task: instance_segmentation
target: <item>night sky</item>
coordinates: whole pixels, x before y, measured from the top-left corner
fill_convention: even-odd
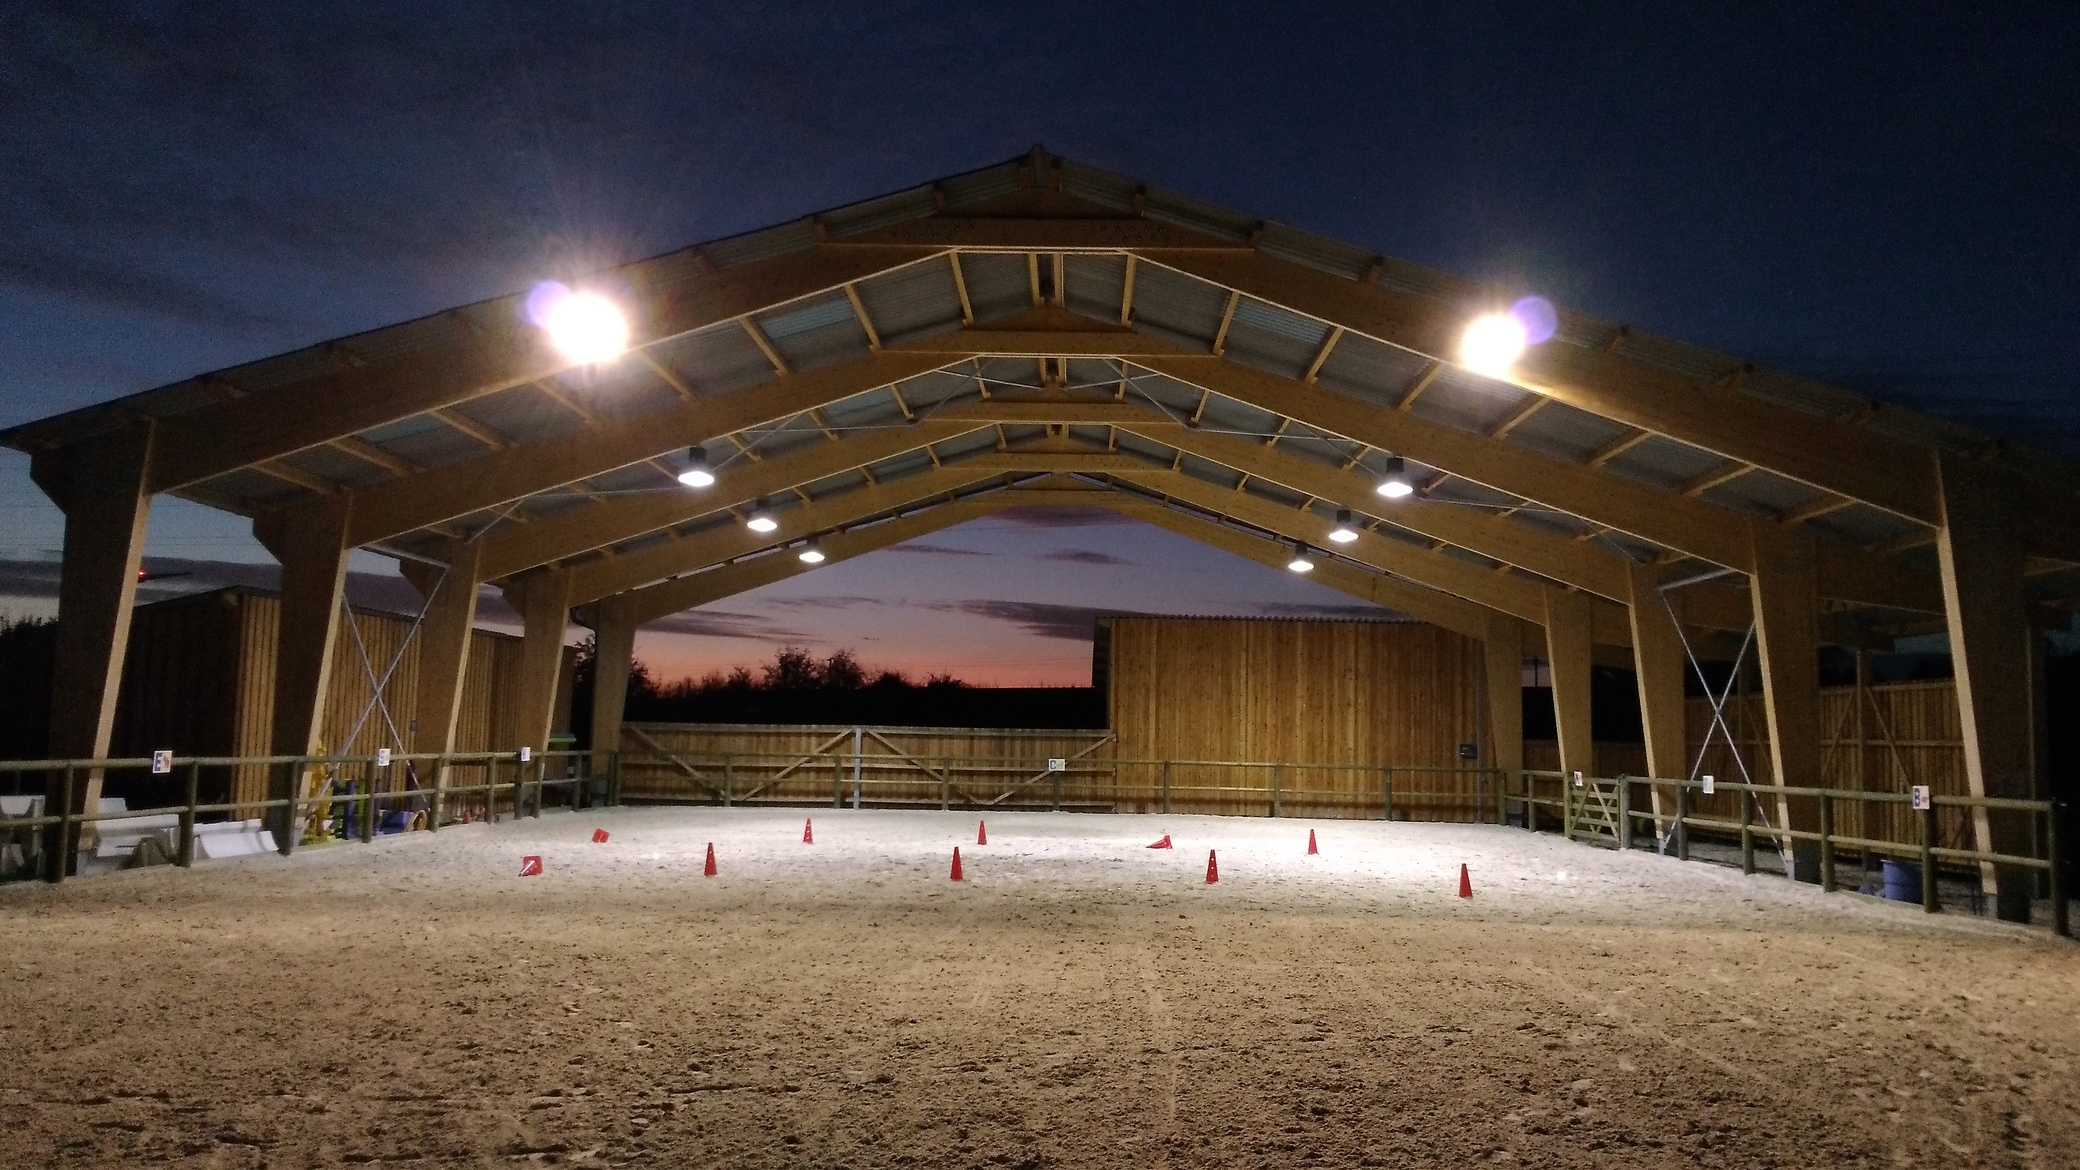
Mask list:
[[[2080,5],[1632,5],[1478,4],[1238,7],[868,5],[809,12],[750,4],[357,4],[310,15],[284,4],[47,5],[0,5],[0,425],[12,424],[325,339],[815,211],[1019,155],[1032,145],[1210,201],[1813,376],[2080,458]],[[1086,681],[1091,611],[1350,614],[1349,598],[1133,523],[1033,524],[997,517],[675,618],[640,650],[665,675],[764,658],[780,643],[856,648],[867,662],[1001,683]],[[16,453],[0,453],[0,613],[45,613],[59,526]],[[239,519],[164,500],[155,508],[148,555],[189,562],[190,584],[237,578],[267,558]],[[385,595],[388,560],[360,557],[357,588]]]

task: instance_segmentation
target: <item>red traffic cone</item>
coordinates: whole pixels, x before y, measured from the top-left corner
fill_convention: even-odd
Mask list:
[[[1165,834],[1161,839],[1145,847],[1148,849],[1171,849],[1173,846],[1169,835]]]
[[[713,846],[711,842],[707,846],[703,876],[717,876],[716,860]]]
[[[953,853],[950,875],[950,881],[964,881],[960,850],[955,846]]]
[[[1310,828],[1308,841],[1307,852],[1310,855],[1317,855],[1319,852],[1317,844],[1315,831]]]
[[[603,828],[596,828],[591,838],[594,843],[606,843],[609,839],[609,832]]]
[[[523,856],[521,870],[518,876],[524,877],[529,876],[539,876],[543,871],[542,857],[534,855]]]
[[[811,819],[805,819],[805,825],[802,839],[802,843],[807,844],[813,844],[813,824]]]
[[[1209,849],[1209,855],[1205,879],[1205,884],[1214,884],[1219,881],[1215,851]]]
[[[1472,898],[1473,894],[1467,865],[1462,863],[1459,881],[1458,896],[1462,898]]]
[[[986,822],[978,821],[977,845],[987,845]]]

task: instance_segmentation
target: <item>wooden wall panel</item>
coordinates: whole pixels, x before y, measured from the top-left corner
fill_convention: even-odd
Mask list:
[[[940,794],[937,772],[950,769],[956,807],[967,807],[961,793],[979,805],[1008,790],[1017,790],[1011,803],[1029,807],[1034,800],[1052,800],[1053,782],[1044,770],[1050,756],[1072,760],[1074,769],[1063,776],[1062,796],[1065,805],[1080,806],[1111,802],[1111,736],[1104,731],[867,727],[859,735],[863,794],[868,803],[937,805]],[[622,792],[630,800],[711,800],[720,788],[724,758],[728,757],[733,795],[757,792],[756,799],[805,804],[829,804],[835,779],[849,803],[855,738],[852,726],[680,724],[624,724],[621,748],[631,754],[623,763]],[[678,761],[659,759],[659,752],[671,753]]]
[[[1111,619],[1109,678],[1112,720],[1119,759],[1284,762],[1295,766],[1281,774],[1282,804],[1293,815],[1377,816],[1383,769],[1394,766],[1397,815],[1422,819],[1462,819],[1470,813],[1477,785],[1471,772],[1417,772],[1410,768],[1458,769],[1458,744],[1479,741],[1479,642],[1430,625],[1408,623],[1121,617]],[[1172,766],[1172,786],[1197,789],[1189,803],[1173,798],[1173,808],[1263,815],[1270,778],[1229,768]],[[1128,784],[1151,784],[1150,767],[1128,765],[1120,770]]]

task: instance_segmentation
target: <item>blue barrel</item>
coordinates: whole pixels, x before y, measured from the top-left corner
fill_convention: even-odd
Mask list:
[[[1921,865],[1914,863],[1886,859],[1882,860],[1883,896],[1889,900],[1918,903],[1923,899]]]

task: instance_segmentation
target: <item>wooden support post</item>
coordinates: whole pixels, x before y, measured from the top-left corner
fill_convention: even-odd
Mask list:
[[[619,749],[628,682],[633,669],[633,645],[636,626],[632,610],[620,595],[603,600],[597,607],[593,662],[593,689],[591,716],[591,741],[595,750],[614,750]]]
[[[1755,795],[1752,790],[1743,788],[1741,795],[1740,828],[1740,839],[1743,874],[1752,875],[1756,872],[1753,825],[1755,806]]]
[[[1833,800],[1825,795],[1818,798],[1820,839],[1819,844],[1821,886],[1825,892],[1834,892],[1837,887],[1835,869],[1835,860],[1833,843],[1834,823]]]
[[[1692,802],[1691,789],[1685,784],[1679,784],[1676,790],[1676,809],[1675,826],[1676,854],[1679,860],[1689,861],[1689,830],[1688,823]]]
[[[470,541],[458,547],[445,574],[424,565],[401,563],[401,571],[427,599],[426,611],[417,636],[419,642],[417,688],[411,719],[411,751],[448,754],[453,751],[478,595],[478,570],[481,559],[481,541]],[[428,826],[437,829],[444,812],[444,790],[451,784],[450,767],[444,759],[435,763]]]
[[[191,867],[194,859],[195,843],[196,808],[199,792],[199,764],[191,763],[187,766],[184,805],[180,819],[177,864],[182,867]]]
[[[282,593],[277,642],[271,753],[280,756],[315,756],[324,729],[320,725],[340,623],[344,582],[350,549],[345,542],[351,497],[325,497],[297,509],[255,520],[255,534],[281,563]],[[296,802],[304,798],[306,765],[285,765],[272,769],[269,799]],[[280,853],[289,854],[297,844],[296,804],[269,810]],[[345,752],[350,744],[330,744],[334,752]]]
[[[1165,815],[1170,814],[1172,810],[1172,761],[1165,760],[1162,765],[1162,810]]]
[[[1821,730],[1818,667],[1818,597],[1815,540],[1811,533],[1789,531],[1751,520],[1750,531],[1754,571],[1751,583],[1774,783],[1780,787],[1818,787],[1821,783]],[[1780,826],[1810,833],[1818,828],[1817,804],[1811,797],[1779,797]],[[1820,879],[1818,840],[1791,842],[1794,878],[1802,882],[1816,882]]]
[[[723,779],[721,801],[724,808],[733,807],[733,755],[726,753],[723,758]]]
[[[1282,814],[1283,763],[1273,765],[1270,814],[1274,819]]]
[[[1938,836],[1936,808],[1931,800],[1930,806],[1920,812],[1918,819],[1920,830],[1920,861],[1924,910],[1929,913],[1938,913],[1941,909],[1937,864],[1933,850]]]
[[[153,441],[150,425],[133,425],[81,448],[38,455],[31,465],[32,478],[65,515],[47,755],[61,759],[105,759],[109,750],[150,505],[146,479]],[[75,816],[97,808],[103,774],[96,768],[66,789],[51,779],[46,809],[48,815]],[[48,880],[59,880],[76,865],[79,824],[70,821],[44,830],[42,852]]]
[[[1620,776],[1617,781],[1618,818],[1617,849],[1624,851],[1631,849],[1632,829],[1632,791],[1631,782],[1628,777]]]
[[[1962,729],[1968,788],[1973,796],[2028,798],[2032,789],[2034,734],[2029,682],[2036,634],[2030,626],[2024,582],[2024,549],[2016,521],[2015,487],[1995,468],[1953,457],[1937,457],[1942,514],[1937,546]],[[2030,850],[2030,827],[2027,813],[1974,808],[1972,821],[1979,850],[2025,856]],[[2032,881],[2026,868],[1982,863],[1982,882],[1995,894],[1997,915],[2005,921],[2028,922]]]
[[[1681,637],[1669,608],[1661,596],[1651,567],[1632,563],[1628,567],[1629,613],[1635,671],[1644,731],[1648,775],[1663,779],[1680,779],[1687,776],[1684,677],[1688,667]],[[1660,786],[1649,786],[1657,840],[1665,833]]]
[[[1579,770],[1585,777],[1595,774],[1591,719],[1592,655],[1592,605],[1588,596],[1549,587],[1544,590],[1545,621],[1563,780],[1563,796],[1570,794],[1572,773]]]
[[[1393,820],[1392,783],[1393,770],[1390,766],[1382,770],[1382,797],[1383,819],[1390,822]]]
[[[941,759],[939,770],[940,791],[941,807],[942,811],[950,811],[950,759]]]
[[[1522,770],[1523,763],[1522,680],[1523,667],[1522,624],[1512,615],[1494,612],[1488,616],[1486,633],[1483,639],[1483,669],[1492,766],[1510,775]]]
[[[551,730],[569,613],[569,576],[563,571],[553,570],[528,576],[505,590],[523,617],[524,627],[518,697],[517,742],[504,747],[530,747],[536,754],[545,750]]]

